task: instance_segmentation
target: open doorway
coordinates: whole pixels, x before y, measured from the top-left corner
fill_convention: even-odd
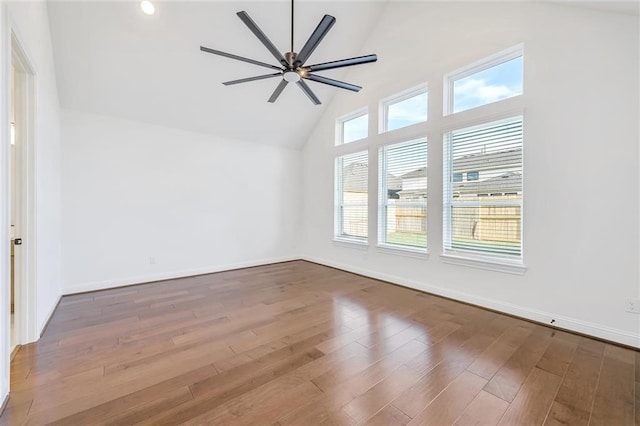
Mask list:
[[[10,192],[5,195],[9,198],[11,227],[11,295],[9,308],[11,312],[10,329],[10,350],[12,356],[21,344],[37,340],[35,308],[35,191],[35,76],[31,65],[17,38],[12,34],[11,44],[10,103],[11,144],[10,153]]]
[[[10,68],[10,167],[10,236],[11,240],[10,263],[11,272],[10,285],[10,334],[10,351],[12,359],[19,345],[16,334],[15,311],[16,264],[15,253],[16,227],[16,197],[18,184],[16,173],[16,157],[15,94],[15,69],[12,62]]]

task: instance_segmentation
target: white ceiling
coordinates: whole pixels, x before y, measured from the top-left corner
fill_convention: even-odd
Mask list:
[[[269,73],[265,68],[201,52],[200,45],[271,63],[276,61],[236,15],[237,11],[246,10],[278,48],[287,52],[290,42],[290,5],[289,1],[155,1],[156,15],[143,15],[138,1],[77,1],[49,0],[49,13],[61,107],[217,135],[224,138],[296,148],[302,146],[337,89],[313,82],[308,82],[324,105],[314,106],[297,86],[289,84],[275,104],[266,103],[279,81],[277,78],[224,87],[220,82]],[[387,3],[394,0],[352,1],[296,1],[296,51],[300,48],[325,13],[336,16],[337,22],[312,56],[308,63],[316,63],[373,53],[360,51]],[[638,0],[604,1],[539,0],[571,6],[589,7],[619,13],[638,14]],[[343,79],[345,68],[320,73],[328,77]],[[375,63],[361,67],[376,67]],[[351,92],[347,96],[360,96]]]
[[[226,138],[289,147],[302,146],[337,89],[313,82],[308,83],[324,105],[314,106],[296,85],[289,85],[274,105],[266,102],[280,80],[276,78],[224,87],[220,82],[269,73],[265,68],[201,52],[200,45],[275,64],[275,59],[234,13],[245,9],[279,49],[288,52],[290,43],[290,2],[155,2],[156,15],[143,15],[137,1],[117,2],[57,1],[49,3],[49,13],[61,107],[217,135]],[[386,2],[303,2],[296,2],[296,51],[300,48],[325,13],[336,17],[336,23],[308,62],[316,63],[373,53],[359,51]],[[344,69],[321,72],[325,76],[340,79],[344,73]]]

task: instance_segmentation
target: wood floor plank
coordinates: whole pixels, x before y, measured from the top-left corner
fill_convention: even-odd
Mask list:
[[[599,382],[596,391],[589,425],[629,425],[634,423],[634,399],[635,386],[634,375],[635,355],[633,351],[607,344],[605,348]]]
[[[291,414],[280,419],[279,422],[283,425],[318,424],[340,420],[352,422],[357,422],[342,408],[386,379],[395,376],[406,360],[412,358],[419,352],[424,351],[426,347],[422,342],[412,341],[389,353],[382,352],[372,358],[358,360],[356,364],[350,366],[346,363],[313,380],[324,393],[322,398],[310,401]],[[379,405],[387,397],[375,391],[365,397],[360,402],[364,404],[370,402],[375,405]],[[402,375],[397,378],[400,382],[394,382],[394,388],[402,387],[406,375]]]
[[[557,390],[560,385],[562,379],[556,375],[545,371],[538,368],[534,368],[499,423],[499,425],[511,426],[512,425],[539,425],[544,423]]]
[[[635,381],[635,411],[634,413],[635,417],[635,424],[636,426],[640,425],[640,382]]]
[[[427,424],[440,424],[444,425],[453,424],[456,419],[460,416],[468,405],[475,399],[487,382],[487,380],[467,371],[464,371],[454,380],[431,402],[416,416],[409,422],[409,426]]]
[[[414,384],[418,379],[413,371],[407,367],[402,366],[389,376],[382,380],[354,399],[342,408],[347,414],[359,424],[363,423],[376,414],[386,406],[402,392]]]
[[[552,333],[549,329],[537,326],[534,331],[513,354],[503,366],[491,379],[485,387],[486,391],[495,395],[509,402],[513,401],[521,386],[539,361],[549,345]]]
[[[136,402],[130,401],[119,405],[111,403],[102,404],[66,417],[50,423],[51,426],[77,425],[90,424],[97,419],[109,419],[104,423],[111,424],[133,424],[142,421],[158,412],[160,409],[165,410],[176,406],[193,399],[190,391],[187,385],[165,394],[159,394],[157,399],[149,401],[143,399]]]
[[[552,338],[552,341],[540,360],[537,364],[537,367],[543,370],[550,372],[559,376],[564,376],[567,368],[572,359],[580,339],[578,336],[563,332],[555,332]]]
[[[640,424],[640,353],[439,297],[308,262],[294,261],[63,297],[40,341],[22,346],[11,363],[11,396],[0,418],[0,425],[130,425],[137,424],[312,425],[503,424]]]
[[[531,327],[514,326],[506,331],[500,336],[469,366],[469,371],[488,380],[492,377],[513,354],[522,343],[531,333]]]
[[[567,425],[574,425],[578,426],[583,425],[588,425],[590,418],[590,412],[582,410],[573,406],[566,405],[555,400],[552,404],[550,411],[544,425],[554,426]]]
[[[413,419],[429,404],[454,380],[467,368],[470,363],[469,359],[465,356],[458,353],[452,352],[449,357],[439,363],[431,370],[421,377],[417,383],[408,389],[393,401],[393,405]]]
[[[586,338],[581,338],[573,358],[569,365],[548,417],[547,424],[567,424],[584,425],[588,424],[596,388],[600,374],[605,344],[600,342],[596,342]]]
[[[374,416],[365,423],[369,426],[404,426],[410,422],[411,418],[396,408],[392,405],[387,405]]]
[[[480,391],[473,401],[468,405],[462,413],[456,420],[454,424],[458,426],[485,425],[497,425],[509,406],[509,403],[485,391]]]
[[[271,424],[284,414],[292,411],[297,407],[309,400],[319,396],[323,393],[308,380],[298,384],[294,381],[289,383],[283,379],[276,384],[284,386],[263,386],[230,401],[212,410],[207,411],[199,416],[188,420],[184,425],[221,424],[246,425]]]

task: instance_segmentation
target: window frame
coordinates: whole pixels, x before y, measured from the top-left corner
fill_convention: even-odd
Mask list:
[[[427,160],[424,165],[428,177],[428,160],[429,144],[426,134],[425,136],[399,141],[394,141],[377,146],[378,166],[377,193],[378,193],[377,214],[378,227],[376,247],[383,252],[399,254],[404,252],[416,254],[422,257],[428,254],[429,241],[428,240],[428,212],[424,221],[426,240],[425,247],[389,243],[385,241],[386,237],[387,219],[386,209],[388,199],[385,190],[387,187],[387,180],[385,175],[387,168],[385,162],[387,158],[383,151],[391,147],[395,147],[399,148],[419,143],[425,143],[426,157]],[[424,208],[428,211],[428,197],[424,204]],[[427,183],[427,198],[429,191]]]
[[[370,137],[369,133],[370,123],[370,119],[369,108],[365,106],[350,113],[337,118],[335,122],[335,146],[340,146],[362,141]],[[366,115],[368,116],[367,121],[367,135],[362,138],[347,142],[344,141],[344,124],[349,121],[359,118]]]
[[[492,105],[498,102],[523,96],[525,91],[524,66],[524,43],[520,43],[516,45],[495,54],[494,54],[445,74],[443,84],[444,91],[443,98],[443,116],[458,114],[484,107],[488,105]],[[522,56],[523,61],[522,93],[518,95],[466,109],[462,111],[453,112],[454,88],[455,81],[462,79],[509,61]]]
[[[428,122],[429,113],[428,108],[429,96],[428,83],[425,82],[419,85],[402,91],[379,101],[378,110],[378,133],[381,134],[392,132]],[[427,97],[427,118],[423,121],[415,123],[395,129],[391,130],[388,129],[388,108],[389,106],[409,99],[424,93]]]
[[[524,263],[525,248],[524,244],[525,202],[525,173],[524,169],[525,159],[525,114],[523,110],[509,111],[499,116],[492,116],[480,121],[461,123],[452,128],[446,129],[442,134],[442,180],[442,232],[441,236],[442,250],[441,258],[443,262],[453,264],[522,275],[526,270]],[[463,130],[470,130],[497,125],[518,119],[522,120],[522,198],[519,202],[520,210],[520,255],[516,256],[463,249],[447,249],[447,242],[451,242],[452,222],[449,218],[453,204],[453,192],[452,149],[447,149],[448,141],[452,132]]]
[[[369,174],[370,154],[368,148],[364,148],[351,152],[340,154],[335,156],[334,163],[334,225],[333,242],[353,244],[363,246],[368,246],[369,240],[369,195]],[[343,212],[344,202],[343,193],[344,195],[343,181],[342,177],[344,168],[343,162],[345,157],[353,156],[365,153],[367,160],[367,200],[365,205],[367,213],[367,237],[362,237],[345,235],[343,231],[344,229],[344,216]]]

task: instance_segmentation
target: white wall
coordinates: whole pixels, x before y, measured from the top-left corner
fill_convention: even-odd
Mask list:
[[[551,4],[461,3],[395,3],[391,2],[361,53],[377,53],[380,59],[376,64],[352,69],[346,80],[366,87],[360,94],[340,93],[326,111],[303,150],[303,202],[304,256],[311,260],[541,321],[582,332],[640,347],[640,315],[625,312],[625,301],[639,297],[639,150],[638,17]],[[442,131],[447,129],[448,118],[442,117],[443,75],[519,43],[525,43],[525,95],[508,104],[525,109],[524,262],[528,269],[522,276],[443,263],[440,256],[442,244]],[[364,251],[332,243],[333,225],[334,119],[368,104],[371,119],[375,120],[378,100],[426,81],[429,85],[429,124],[424,127],[429,140],[429,260],[397,256],[377,251],[372,244]],[[370,176],[377,176],[373,149],[370,153]],[[370,191],[370,204],[376,204],[375,191]],[[375,226],[375,216],[370,214],[370,228]],[[370,126],[370,134],[378,129],[375,123]]]
[[[0,32],[1,60],[0,83],[3,101],[0,109],[3,146],[0,156],[2,167],[2,186],[0,191],[2,211],[2,230],[0,234],[2,241],[1,257],[2,273],[0,277],[3,291],[0,299],[5,315],[0,316],[0,328],[2,332],[2,347],[0,351],[0,361],[2,365],[0,389],[0,400],[7,392],[9,367],[8,338],[9,304],[8,300],[10,283],[9,270],[9,214],[8,191],[9,171],[8,164],[9,124],[7,119],[8,111],[9,68],[11,60],[11,31],[15,33],[34,69],[36,77],[35,94],[36,105],[35,128],[35,149],[37,157],[35,167],[35,181],[37,205],[35,212],[36,241],[26,241],[26,245],[36,243],[35,298],[36,318],[33,332],[28,339],[36,339],[49,317],[60,295],[60,161],[59,108],[46,2],[28,2],[4,3],[0,7]]]
[[[290,259],[295,250],[294,243],[300,215],[299,197],[300,151],[222,139],[207,135],[73,111],[65,110],[62,115],[63,148],[62,152],[63,254],[63,293],[70,293],[214,271]],[[155,264],[150,264],[150,257],[155,258]]]

